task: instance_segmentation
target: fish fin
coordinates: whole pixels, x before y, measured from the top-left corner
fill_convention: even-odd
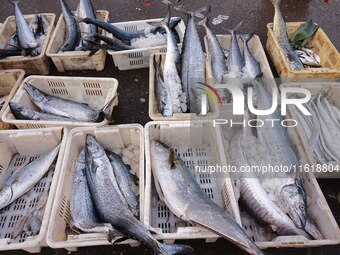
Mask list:
[[[251,32],[253,33],[248,34],[244,34],[240,32],[239,34],[241,38],[244,43],[248,43],[253,37],[255,35],[255,31]]]
[[[191,15],[192,16],[200,18],[204,18],[204,17],[201,13],[207,10],[208,6],[202,7],[194,11],[187,11],[187,9],[185,9],[184,5],[177,5],[179,6],[175,6],[174,9],[189,16]]]
[[[282,0],[270,0],[273,5],[279,5],[281,1]]]
[[[17,4],[21,1],[19,0],[9,0],[10,3],[15,4]]]
[[[160,243],[160,246],[167,252],[165,253],[170,255],[183,254],[192,254],[194,253],[194,249],[190,246],[187,245],[173,244]]]
[[[241,20],[233,29],[230,29],[222,27],[222,29],[227,31],[228,32],[232,34],[234,31],[238,31],[239,29],[242,25],[244,21],[245,20]]]
[[[211,12],[211,7],[210,4],[207,8],[207,12],[204,18],[199,22],[197,24],[201,26],[205,26],[209,24]]]
[[[170,30],[170,25],[171,13],[171,9],[169,4],[167,4],[168,12],[165,18],[159,22],[148,22],[146,23],[157,28],[161,27],[165,25],[169,27]]]
[[[159,182],[158,181],[156,177],[154,177],[154,183],[159,197],[161,201],[165,202],[165,197],[162,189]]]
[[[107,240],[111,243],[113,239],[114,240],[117,237],[122,235],[118,230],[114,229],[110,229],[107,236]],[[117,240],[113,242],[113,245],[117,244],[121,238],[117,239]]]
[[[128,237],[121,237],[119,238],[112,243],[113,247],[114,246],[129,239]]]

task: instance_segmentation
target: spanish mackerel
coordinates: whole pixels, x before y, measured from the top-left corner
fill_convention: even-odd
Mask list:
[[[281,179],[282,186],[278,188],[277,195],[281,197],[276,200],[282,202],[281,207],[290,217],[296,225],[300,228],[304,227],[306,223],[306,195],[304,190],[302,177],[295,171],[294,166],[298,169],[299,161],[289,141],[287,131],[279,124],[270,125],[266,119],[276,119],[281,120],[281,117],[277,109],[272,114],[264,116],[259,114],[257,118],[262,120],[265,124],[261,127],[257,127],[257,134],[259,139],[267,148],[270,152],[273,160],[272,164],[276,166],[285,166],[291,169],[289,173],[283,171],[274,176]],[[252,83],[254,86],[257,93],[257,108],[260,110],[266,110],[271,108],[272,104],[272,97],[265,88],[262,82],[258,80],[254,80]],[[294,197],[295,203],[291,205],[292,197]]]
[[[303,65],[298,56],[290,44],[288,39],[286,23],[285,22],[279,6],[281,1],[282,0],[270,0],[274,7],[275,12],[274,16],[273,27],[273,31],[274,35],[278,41],[279,44],[283,53],[286,57],[289,67],[292,70],[300,70],[304,68]]]
[[[198,90],[198,84],[205,82],[205,57],[200,40],[194,19],[194,15],[195,16],[207,8],[203,8],[193,12],[183,11],[187,16],[187,21],[183,44],[182,46],[181,63],[181,80],[184,91],[187,96],[187,107],[190,111],[190,113],[195,113],[199,114],[201,109],[200,105],[201,103],[201,94]]]
[[[1,209],[8,205],[31,189],[46,173],[49,169],[51,165],[54,161],[59,152],[60,145],[52,150],[41,156],[37,159],[28,164],[24,167],[16,172],[3,183],[0,187],[0,209]]]
[[[207,196],[190,173],[185,164],[175,153],[172,149],[159,141],[153,140],[151,143],[151,163],[155,184],[160,198],[176,216],[195,225],[199,225],[210,230],[235,244],[237,246],[251,254],[262,255],[263,253],[246,234],[243,230],[230,215],[211,200]]]
[[[79,36],[78,27],[75,19],[70,9],[65,0],[60,0],[60,1],[62,8],[63,17],[65,22],[65,30],[66,28],[65,40],[63,44],[60,49],[61,52],[69,51],[73,51],[77,45],[79,40]]]
[[[131,238],[141,242],[153,249],[156,255],[165,255],[187,253],[185,252],[193,253],[191,247],[179,245],[170,245],[159,243],[146,228],[144,224],[137,220],[130,210],[128,205],[122,193],[121,192],[113,171],[112,167],[103,147],[99,143],[92,135],[86,135],[86,142],[85,156],[86,160],[86,174],[89,187],[98,215],[99,219],[104,222],[108,222],[125,237]]]

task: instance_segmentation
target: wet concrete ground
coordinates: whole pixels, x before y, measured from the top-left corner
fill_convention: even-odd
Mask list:
[[[114,77],[119,81],[119,106],[114,109],[115,124],[136,123],[144,124],[150,120],[148,116],[148,69],[121,71],[114,67],[112,59],[108,54],[106,61],[106,68],[103,72],[86,71],[58,73],[54,67],[51,71],[51,75],[83,76]],[[245,33],[255,31],[260,37],[264,46],[266,42],[267,23],[272,22],[273,16],[273,8],[269,0],[227,0],[223,1],[217,0],[203,0],[199,1],[191,0],[182,0],[178,2],[185,5],[187,9],[194,10],[209,4],[212,8],[212,18],[220,14],[230,16],[229,20],[222,24],[214,27],[215,33],[226,33],[226,28],[232,28],[242,21],[241,31]],[[287,21],[302,21],[311,18],[323,28],[338,50],[340,50],[340,35],[338,31],[340,26],[340,0],[282,0],[281,7]],[[166,13],[165,7],[160,1],[130,0],[93,0],[96,9],[108,10],[110,14],[110,22],[116,22],[163,17]],[[229,254],[227,255],[246,254],[224,239],[212,244],[207,244],[202,240],[180,242],[192,245],[195,250],[195,254],[206,255]],[[19,5],[24,14],[48,12],[60,14],[61,10],[59,1],[29,0],[22,0]],[[126,246],[119,246],[113,247],[94,247],[80,248],[76,254],[84,255],[91,254],[151,254],[145,247],[133,248]],[[309,255],[313,254],[322,255],[340,254],[340,246],[306,249],[274,249],[268,250],[268,254],[283,255]],[[331,208],[335,214],[339,225],[340,207],[331,195],[340,191],[338,181],[323,180],[320,183]],[[14,11],[9,1],[1,1],[0,14],[0,22],[4,22],[7,16],[13,15]],[[66,250],[53,250],[45,247],[41,254],[52,255],[66,254]],[[67,0],[70,6],[75,9],[78,2],[77,0]],[[24,252],[12,251],[14,252],[1,252],[5,254],[24,254]],[[185,16],[175,11],[172,15]],[[204,29],[200,28],[199,32],[203,34]]]

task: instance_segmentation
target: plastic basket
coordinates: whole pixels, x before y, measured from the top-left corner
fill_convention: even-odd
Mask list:
[[[102,50],[98,50],[95,54],[89,57],[89,51],[74,51],[58,53],[65,40],[65,31],[66,27],[64,19],[63,14],[61,14],[47,49],[46,55],[51,58],[56,67],[59,72],[64,72],[70,70],[95,70],[100,71],[104,69],[106,56],[106,51]],[[109,12],[104,10],[96,10],[96,18],[107,22],[109,17]],[[98,32],[105,35],[105,31],[100,28]]]
[[[8,95],[8,98],[10,98],[14,95],[21,83],[24,78],[25,72],[22,70],[18,69],[15,69],[11,70],[1,70],[0,73],[0,97],[3,96]],[[0,120],[0,130],[11,129],[12,125],[2,122],[0,118]],[[7,100],[0,111],[0,117],[4,111],[8,104],[8,100]]]
[[[168,243],[172,243],[176,240],[183,239],[205,239],[206,242],[214,242],[218,239],[217,235],[204,228],[192,226],[176,217],[160,199],[157,195],[153,181],[151,166],[150,141],[154,140],[158,140],[165,143],[175,149],[190,169],[197,165],[202,166],[221,164],[223,156],[221,148],[222,144],[218,133],[213,126],[211,121],[178,121],[174,122],[168,121],[154,121],[147,124],[145,128],[146,175],[145,196],[145,206],[144,221],[146,226],[151,228],[157,233],[156,238]],[[236,217],[236,221],[240,223],[240,218],[234,209],[237,205],[233,193],[228,195],[228,192],[233,192],[230,179],[226,172],[224,178],[212,178],[207,174],[195,174],[195,177],[204,192],[216,203],[231,214]],[[190,139],[190,137],[201,138],[199,139]]]
[[[290,70],[285,56],[279,46],[278,42],[273,33],[273,23],[267,24],[268,32],[267,43],[266,47],[277,71],[280,77],[283,82],[302,81],[333,81],[340,78],[340,56],[337,50],[320,26],[316,33],[311,39],[310,44],[314,47],[313,50],[320,56],[322,68],[308,68],[298,71]],[[288,35],[290,35],[298,29],[305,22],[286,22]]]
[[[318,228],[325,238],[324,240],[309,240],[302,236],[277,236],[272,233],[262,234],[266,231],[257,225],[254,221],[244,220],[241,216],[241,210],[237,203],[236,213],[241,220],[243,229],[252,240],[254,240],[257,246],[262,249],[273,248],[285,248],[292,247],[296,248],[317,247],[327,245],[332,245],[340,243],[340,230],[323,194],[314,175],[310,173],[303,173],[302,175],[307,196],[307,210],[308,214],[315,222]],[[230,164],[229,153],[228,154],[229,142],[221,135],[221,139],[224,143],[223,149],[225,156],[226,154],[224,165]],[[289,137],[293,144],[297,149],[301,146],[300,141],[296,136],[296,132],[289,132]],[[236,186],[235,180],[231,175],[230,179],[233,184],[232,186],[233,192],[229,192],[228,194],[240,194]],[[235,197],[228,199],[237,201]],[[302,160],[304,160],[303,155],[299,155]]]
[[[340,99],[339,101],[340,93],[340,83],[336,82],[305,82],[295,82],[291,83],[282,83],[279,88],[285,87],[304,88],[310,91],[313,96],[322,91],[330,92],[328,95],[333,103],[340,109]],[[307,164],[316,165],[317,163],[314,157],[313,152],[309,145],[308,140],[301,125],[297,125],[297,127],[291,130],[295,138],[298,142],[296,147],[299,153],[305,160]],[[333,172],[318,173],[314,173],[316,177],[333,177],[340,178],[340,171],[331,171]],[[293,119],[298,120],[294,110],[291,105],[288,105],[287,115]]]
[[[43,215],[41,227],[38,235],[31,236],[24,233],[20,235],[18,242],[14,242],[9,239],[12,237],[12,232],[15,227],[17,222],[24,216],[28,207],[32,207],[36,206],[38,201],[29,196],[22,196],[0,211],[0,217],[1,226],[0,233],[0,250],[4,251],[9,250],[24,250],[28,252],[35,253],[40,252],[42,247],[46,246],[45,238],[49,222],[52,205],[59,175],[59,170],[66,140],[67,135],[67,131],[60,128],[46,128],[48,129],[24,130],[12,130],[0,131],[0,150],[1,154],[0,163],[0,179],[1,183],[9,177],[12,172],[21,168],[30,161],[54,148],[60,143],[62,144],[57,158],[55,170],[50,169],[42,179],[36,184],[31,192],[39,193],[48,192],[48,197]]]
[[[33,104],[24,88],[24,82],[28,82],[35,87],[48,94],[82,103],[86,103],[91,107],[98,110],[105,106],[105,104],[114,97],[116,97],[109,109],[111,114],[113,109],[118,103],[117,93],[118,81],[113,78],[94,78],[74,77],[52,76],[28,76],[19,88],[17,92],[10,100],[37,111],[39,109]],[[3,122],[12,124],[21,129],[26,128],[40,128],[47,127],[64,126],[70,128],[91,126],[95,127],[107,125],[109,122],[105,119],[101,122],[97,123],[79,122],[44,121],[26,120],[16,120],[9,107],[7,106],[2,116]]]
[[[150,56],[150,60],[149,83],[149,117],[153,120],[159,121],[178,120],[185,121],[183,120],[213,119],[219,117],[219,106],[214,103],[212,99],[208,96],[208,102],[210,111],[205,116],[199,115],[195,113],[176,113],[169,117],[164,116],[159,112],[157,104],[157,100],[155,92],[155,70],[153,60],[154,56],[159,59],[159,55],[162,55],[162,60],[164,63],[165,59],[166,53],[155,53]]]
[[[49,58],[45,55],[48,43],[52,33],[55,26],[55,14],[49,13],[43,13],[40,15],[44,15],[50,23],[50,26],[45,39],[40,55],[35,57],[29,56],[19,56],[7,57],[4,59],[0,60],[0,69],[22,69],[28,74],[48,74],[50,67],[50,62]],[[0,48],[4,48],[5,45],[8,39],[12,34],[16,32],[15,16],[9,16],[5,21],[0,31]],[[31,15],[24,15],[25,20],[29,23],[34,16],[33,14]]]
[[[155,52],[166,52],[166,45],[162,46],[143,48],[130,50],[120,51],[115,51],[109,50],[108,53],[112,56],[115,66],[120,70],[127,70],[145,68],[149,67],[149,59],[151,54]],[[150,26],[147,22],[157,22],[162,20],[161,18],[159,19],[154,19],[134,21],[114,23],[111,24],[123,30],[131,32],[139,30],[143,30]],[[180,41],[183,42],[184,35],[185,31],[185,25],[183,21],[182,21],[177,25],[176,30],[180,38]],[[113,36],[109,33],[107,33],[107,36]]]
[[[107,149],[114,151],[123,149],[130,145],[134,147],[135,158],[139,160],[138,168],[131,170],[139,176],[139,182],[141,221],[143,218],[144,194],[144,140],[143,127],[138,124],[129,124],[127,125],[119,125],[96,129],[92,128],[79,128],[75,129],[70,132],[66,147],[64,160],[61,166],[61,174],[51,216],[51,223],[49,227],[46,240],[49,246],[53,248],[65,248],[70,251],[75,251],[79,247],[90,246],[107,245],[111,244],[107,240],[107,236],[102,233],[86,233],[78,235],[71,235],[67,236],[65,232],[67,225],[70,221],[70,206],[72,187],[72,183],[75,163],[80,152],[85,145],[86,134],[93,134],[103,146]],[[127,240],[121,244],[129,244],[133,246],[140,244],[133,240]]]

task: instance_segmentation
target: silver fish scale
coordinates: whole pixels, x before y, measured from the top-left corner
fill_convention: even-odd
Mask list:
[[[20,197],[12,203],[1,210],[0,211],[0,238],[12,238],[12,233],[17,223],[20,219],[26,212],[28,208],[36,207],[38,203],[37,193],[48,193],[52,182],[54,171],[54,163],[47,172],[39,182],[27,193]],[[29,163],[38,157],[20,156],[19,154],[15,154],[12,158],[8,168],[6,172],[6,176],[10,176],[8,173],[12,174],[22,168]],[[23,232],[20,236],[15,239],[19,242],[25,242],[26,238],[33,235]],[[14,240],[10,240],[14,242]]]
[[[209,174],[204,173],[198,174],[193,174],[195,166],[205,167],[204,166],[212,165],[211,156],[213,155],[212,150],[210,145],[206,145],[204,146],[195,147],[193,148],[173,147],[174,151],[178,154],[188,168],[190,172],[194,177],[206,195],[216,203],[216,204],[226,206],[222,203],[222,199],[220,193],[217,188],[217,182],[215,178],[210,178]],[[176,232],[177,228],[180,227],[190,226],[190,224],[180,219],[174,215],[166,205],[165,203],[161,201],[157,195],[157,201],[156,205],[152,207],[151,213],[152,223],[152,227],[162,229],[162,233],[172,233]],[[153,183],[153,188],[155,188]]]

